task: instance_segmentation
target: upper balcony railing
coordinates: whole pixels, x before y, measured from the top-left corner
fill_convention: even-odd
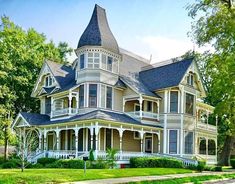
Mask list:
[[[216,132],[217,132],[217,126],[216,125],[212,125],[207,123],[203,123],[199,121],[198,123],[197,121],[197,128],[198,128],[211,131]]]
[[[143,118],[158,120],[159,120],[159,114],[151,112],[144,111],[140,112],[142,111],[134,111],[132,112],[126,112],[127,114],[134,118],[140,119]]]
[[[65,109],[61,109],[52,111],[52,117],[65,116],[65,115],[74,114],[78,112],[78,109],[74,108],[63,108]]]

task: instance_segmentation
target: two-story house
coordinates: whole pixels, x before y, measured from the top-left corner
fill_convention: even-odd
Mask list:
[[[96,5],[93,12],[90,22],[78,41],[78,45],[75,51],[77,58],[70,67],[46,60],[43,65],[32,93],[32,97],[40,99],[41,107],[41,114],[20,112],[13,123],[13,127],[19,134],[19,130],[34,131],[38,138],[38,148],[35,158],[46,156],[60,158],[74,157],[78,158],[87,154],[93,148],[95,157],[105,158],[107,148],[113,148],[118,150],[117,158],[121,161],[128,161],[130,157],[140,156],[169,155],[187,158],[199,157],[207,159],[209,163],[216,163],[217,135],[217,126],[208,124],[209,114],[213,112],[213,107],[203,103],[199,100],[206,95],[197,66],[193,59],[185,59],[171,60],[152,65],[150,61],[130,52],[120,48],[109,27],[104,9]]]

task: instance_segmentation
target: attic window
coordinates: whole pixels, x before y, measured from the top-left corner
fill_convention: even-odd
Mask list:
[[[191,72],[187,77],[187,84],[191,86],[193,86],[194,80],[194,76]]]
[[[49,75],[50,76],[46,76],[45,79],[45,86],[48,87],[52,86],[53,82],[53,78]]]

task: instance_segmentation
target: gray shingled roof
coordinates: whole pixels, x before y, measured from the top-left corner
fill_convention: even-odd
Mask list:
[[[148,70],[142,71],[139,74],[139,76],[141,80],[144,84],[149,90],[153,91],[169,87],[171,87],[179,85],[190,65],[191,65],[193,61],[192,57],[191,59],[186,59],[176,62],[166,65],[154,68]]]
[[[71,66],[68,66],[57,63],[50,61],[46,61],[56,80],[59,84],[61,88],[57,91],[54,92],[57,92],[67,90],[76,85],[75,76],[75,70],[73,70]]]
[[[135,78],[131,78],[126,76],[121,76],[120,79],[122,82],[128,86],[129,86],[134,89],[137,93],[142,94],[147,96],[151,96],[159,98],[161,98],[160,96],[155,93],[151,92],[142,82],[138,77],[134,79]]]
[[[117,42],[110,29],[107,21],[105,9],[104,9],[97,5],[96,4],[92,15],[92,16],[88,25],[80,38],[79,42],[78,43],[78,47],[76,48],[79,48],[83,46],[101,46],[116,53],[119,53],[119,48]]]
[[[39,114],[35,113],[31,113],[21,112],[21,114],[30,125],[34,126],[47,125],[54,124],[71,122],[76,121],[88,120],[97,119],[110,121],[127,123],[137,125],[144,125],[146,124],[143,124],[139,121],[123,113],[120,113],[102,110],[94,110],[94,111],[86,113],[87,114],[76,115],[68,119],[60,120],[50,121],[50,117],[47,115]],[[152,124],[151,126],[155,127],[162,127],[157,125],[154,126]],[[148,126],[149,126],[151,125],[145,125]]]

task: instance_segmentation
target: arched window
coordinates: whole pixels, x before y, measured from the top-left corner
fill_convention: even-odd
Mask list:
[[[200,140],[199,153],[200,154],[206,154],[206,138],[205,140],[204,138]]]
[[[216,153],[216,145],[214,140],[210,139],[208,141],[208,155],[215,155]]]

